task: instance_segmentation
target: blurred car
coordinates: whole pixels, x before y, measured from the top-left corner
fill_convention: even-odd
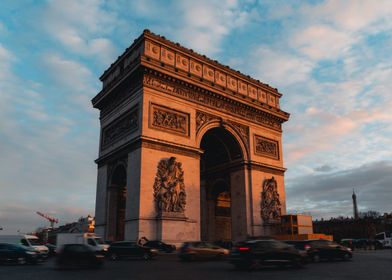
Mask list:
[[[99,268],[103,265],[104,261],[104,257],[101,253],[96,251],[94,248],[89,245],[83,244],[64,244],[57,252],[56,262],[57,268],[77,268],[90,267]]]
[[[290,241],[285,241],[288,243],[293,245],[301,250],[305,250],[310,260],[314,262],[318,262],[321,260],[330,260],[337,259],[348,260],[353,257],[352,250],[349,248],[331,241],[327,240],[320,239],[318,240],[312,240]]]
[[[157,255],[158,251],[155,249],[138,245],[136,242],[124,241],[121,241],[117,242],[112,242],[108,250],[108,255],[111,260],[117,260],[121,258],[137,258],[145,260],[149,260],[153,258]]]
[[[48,254],[49,256],[53,256],[56,255],[56,245],[49,243],[45,244],[45,245],[49,250]]]
[[[221,259],[229,255],[229,250],[207,242],[195,241],[197,242],[187,242],[183,243],[179,251],[178,255],[180,259],[189,261],[196,260],[217,259]]]
[[[176,250],[176,246],[175,245],[167,244],[161,241],[153,240],[155,241],[148,241],[142,246],[152,248],[163,252],[170,253]]]
[[[5,243],[0,243],[0,263],[5,263],[3,264],[11,263],[24,265],[25,264],[36,264],[43,259],[39,251],[22,245],[11,244]]]
[[[306,262],[303,256],[295,247],[280,241],[269,239],[271,240],[254,240],[237,243],[232,249],[229,260],[236,268],[243,269],[258,269],[265,265],[283,265],[287,264],[296,267],[302,267]]]

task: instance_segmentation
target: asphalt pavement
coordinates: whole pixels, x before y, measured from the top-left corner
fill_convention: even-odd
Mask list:
[[[347,261],[324,262],[308,264],[304,268],[298,269],[287,267],[266,267],[257,271],[243,271],[235,270],[231,264],[225,261],[180,262],[175,254],[167,255],[161,255],[155,260],[150,261],[132,260],[107,261],[101,269],[55,270],[53,258],[42,264],[21,266],[17,265],[0,265],[0,280],[32,280],[69,279],[120,280],[124,279],[163,280],[168,279],[172,280],[221,279],[229,280],[234,279],[266,279],[270,280],[279,279],[310,279],[314,280],[351,279],[362,280],[360,279],[388,280],[392,279],[392,250],[381,250],[377,251],[355,251],[353,260]]]

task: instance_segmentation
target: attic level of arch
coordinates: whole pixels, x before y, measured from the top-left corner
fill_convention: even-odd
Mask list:
[[[186,82],[237,100],[238,101],[280,117],[284,121],[288,120],[289,114],[281,110],[280,111],[279,100],[282,95],[276,89],[269,86],[218,63],[181,46],[165,39],[146,30],[105,72],[101,77],[103,84],[103,89],[92,101],[94,107],[99,108],[101,101],[107,98],[110,93],[141,68],[148,68],[176,78]]]

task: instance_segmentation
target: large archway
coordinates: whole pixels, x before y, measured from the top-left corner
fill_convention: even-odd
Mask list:
[[[236,210],[232,208],[232,199],[234,191],[232,176],[236,169],[243,161],[244,156],[241,147],[234,136],[223,127],[216,127],[207,131],[203,136],[200,143],[200,147],[204,152],[200,160],[201,210],[201,239],[205,241],[231,241],[235,235],[233,225],[233,216]]]
[[[115,241],[120,240],[124,240],[125,221],[126,199],[126,168],[122,165],[118,165],[114,170],[112,175],[108,189],[109,194],[108,197],[108,228],[107,239]]]

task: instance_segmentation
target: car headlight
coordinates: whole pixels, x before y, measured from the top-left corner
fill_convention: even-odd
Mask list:
[[[38,254],[36,252],[30,251],[26,251],[26,254],[33,255]]]

